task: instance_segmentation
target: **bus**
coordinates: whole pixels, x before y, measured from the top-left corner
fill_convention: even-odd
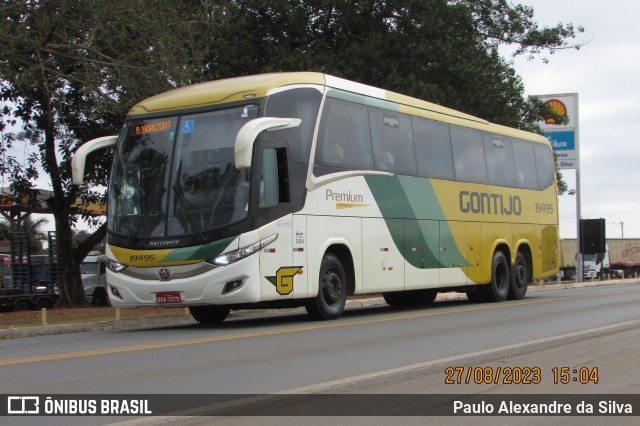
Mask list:
[[[132,107],[118,136],[104,136],[81,145],[72,160],[74,184],[82,183],[87,154],[114,145],[115,152],[108,193],[107,285],[111,305],[120,308],[151,307],[188,307],[195,320],[206,324],[224,321],[232,309],[304,307],[313,320],[327,320],[340,318],[349,295],[382,294],[389,305],[428,305],[440,291],[465,292],[471,302],[495,302],[524,298],[530,281],[558,274],[558,220],[554,157],[549,142],[542,136],[490,123],[486,120],[410,97],[321,73],[296,72],[254,75],[196,84],[156,95]]]

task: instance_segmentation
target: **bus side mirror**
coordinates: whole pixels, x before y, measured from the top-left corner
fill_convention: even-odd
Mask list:
[[[84,183],[84,171],[86,162],[86,158],[91,152],[108,147],[113,146],[117,143],[118,136],[106,136],[104,137],[97,138],[85,143],[78,148],[74,154],[71,161],[72,173],[72,182],[77,185]]]
[[[239,131],[236,138],[234,152],[234,156],[235,166],[237,170],[249,169],[251,166],[253,145],[258,135],[265,130],[270,131],[298,127],[302,119],[294,118],[261,117],[252,120],[246,123]]]

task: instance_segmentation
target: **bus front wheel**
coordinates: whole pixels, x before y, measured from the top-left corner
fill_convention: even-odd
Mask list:
[[[315,298],[309,299],[305,305],[306,310],[313,320],[331,320],[339,318],[343,313],[347,295],[347,275],[340,259],[335,255],[331,253],[327,253],[323,258],[320,269],[319,278],[318,294]]]
[[[206,306],[197,306],[189,307],[189,310],[193,318],[197,321],[203,324],[217,324],[222,322],[226,319],[229,314],[231,309],[227,306],[208,305]]]

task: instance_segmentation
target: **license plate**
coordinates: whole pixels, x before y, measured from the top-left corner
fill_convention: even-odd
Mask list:
[[[175,303],[179,303],[181,300],[180,293],[178,292],[166,292],[164,293],[156,293],[156,302],[160,304]]]

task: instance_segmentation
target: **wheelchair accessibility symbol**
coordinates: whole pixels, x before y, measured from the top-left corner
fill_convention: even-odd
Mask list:
[[[183,134],[192,133],[194,129],[194,120],[185,120],[184,122],[183,120],[181,127],[181,131]]]

